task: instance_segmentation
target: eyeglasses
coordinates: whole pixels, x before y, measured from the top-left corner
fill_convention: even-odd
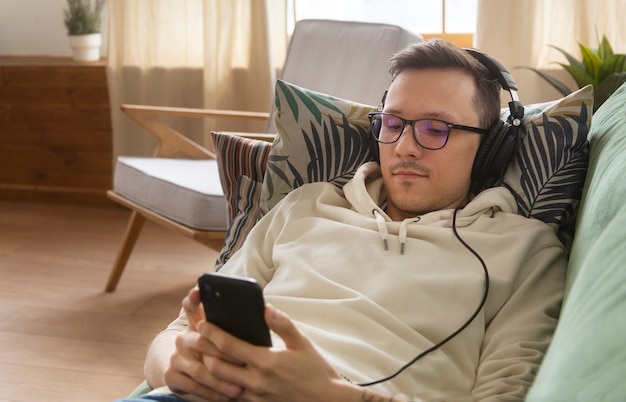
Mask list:
[[[370,130],[375,139],[380,143],[386,144],[390,144],[398,141],[407,125],[411,125],[413,132],[413,136],[417,144],[426,149],[433,150],[437,150],[443,148],[446,144],[451,130],[456,129],[473,132],[481,134],[486,134],[488,130],[469,126],[455,124],[436,119],[425,119],[409,120],[384,112],[375,112],[367,114],[370,120]]]

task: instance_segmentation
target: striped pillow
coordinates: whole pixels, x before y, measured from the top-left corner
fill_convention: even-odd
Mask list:
[[[244,138],[231,133],[225,133],[213,132],[211,135],[213,141],[221,183],[227,203],[227,227],[230,226],[238,211],[236,195],[237,181],[240,176],[246,176],[252,180],[258,182],[262,182],[264,177],[270,149],[272,144],[266,141]]]
[[[253,180],[246,176],[242,175],[237,180],[235,195],[237,208],[237,212],[228,228],[227,234],[221,250],[215,265],[216,270],[219,270],[224,263],[241,247],[251,229],[255,225],[260,214],[260,206],[261,184]]]
[[[249,232],[256,222],[259,215],[259,204],[261,186],[256,183],[263,181],[270,149],[272,144],[265,141],[250,139],[227,133],[212,132],[211,136],[213,141],[220,178],[227,206],[227,233],[219,255],[216,261],[216,269],[220,268],[234,252],[240,248]]]

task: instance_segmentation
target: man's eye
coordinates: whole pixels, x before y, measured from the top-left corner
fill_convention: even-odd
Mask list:
[[[444,124],[440,124],[440,122],[427,120],[422,120],[424,121],[420,121],[420,125],[419,129],[422,133],[427,134],[433,136],[446,136],[448,132],[448,127]]]
[[[447,134],[447,130],[445,129],[440,129],[433,127],[431,127],[427,129],[427,131],[430,135],[439,136],[443,136]]]
[[[390,131],[397,131],[401,130],[403,125],[402,122],[395,119],[391,119],[384,122],[384,128]]]

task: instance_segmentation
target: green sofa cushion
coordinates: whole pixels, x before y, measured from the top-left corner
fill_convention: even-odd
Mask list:
[[[528,396],[527,401],[617,401],[626,398],[626,308],[626,180],[624,176],[626,169],[626,86],[622,85],[594,114],[589,136],[590,148],[589,168],[581,202],[567,278],[565,298],[560,320],[552,343]]]
[[[615,217],[626,201],[626,181],[624,177],[626,170],[626,86],[622,85],[605,104],[603,104],[593,116],[591,129],[589,134],[590,152],[590,160],[580,208],[580,214],[576,224],[575,247],[572,251],[568,275],[567,289],[571,288],[576,280],[579,273],[584,267],[594,269],[593,262],[586,261],[587,257],[595,243],[599,241],[599,237],[606,227]]]

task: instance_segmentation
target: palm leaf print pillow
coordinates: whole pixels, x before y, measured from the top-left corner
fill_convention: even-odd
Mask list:
[[[333,183],[340,187],[350,180],[358,167],[368,161],[373,160],[370,145],[368,113],[376,109],[372,106],[365,105],[337,98],[306,89],[278,80],[275,93],[275,123],[278,134],[271,149],[261,194],[261,209],[263,214],[275,206],[288,192],[306,183],[325,181]]]
[[[290,191],[306,183],[321,181],[328,181],[340,186],[346,183],[362,163],[373,159],[370,147],[368,112],[374,111],[375,107],[348,101],[299,87],[283,81],[277,81],[275,95],[276,112],[275,119],[278,134],[271,149],[261,191],[261,214],[265,213],[273,207]],[[590,128],[593,103],[593,88],[589,85],[563,98],[550,102],[525,106],[524,128],[519,146],[500,184],[508,188],[515,197],[520,215],[541,220],[552,226],[566,246],[570,246],[577,208],[586,174],[588,159],[587,134]],[[507,108],[502,110],[502,118],[506,119]]]
[[[566,246],[570,247],[573,236],[576,213],[586,175],[588,163],[588,145],[587,136],[591,124],[593,105],[593,87],[589,85],[558,100],[541,104],[529,105],[525,107],[524,130],[519,147],[506,172],[502,184],[512,192],[516,199],[519,214],[538,219],[552,226]]]

